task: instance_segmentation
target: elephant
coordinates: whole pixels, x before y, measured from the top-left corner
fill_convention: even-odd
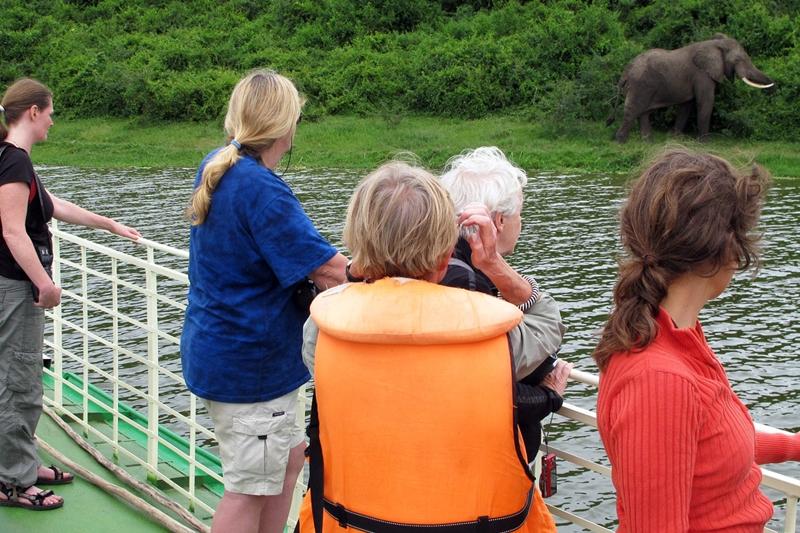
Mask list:
[[[678,134],[683,131],[691,111],[692,101],[696,103],[698,136],[701,141],[708,136],[716,86],[726,78],[732,81],[735,74],[748,85],[761,89],[772,87],[774,82],[754,66],[744,48],[734,39],[718,33],[712,39],[691,44],[675,50],[651,49],[635,57],[626,67],[618,84],[617,101],[622,94],[625,98],[622,124],[615,134],[617,142],[624,143],[635,120],[639,118],[641,138],[649,140],[651,132],[650,114],[653,110],[674,105],[679,105],[673,131]],[[607,127],[615,121],[616,105],[606,123]]]

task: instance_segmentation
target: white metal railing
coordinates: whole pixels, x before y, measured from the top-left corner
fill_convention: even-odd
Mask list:
[[[44,400],[83,429],[84,433],[110,446],[115,457],[144,468],[150,481],[164,484],[185,498],[190,509],[213,514],[213,507],[197,496],[197,475],[207,476],[221,483],[221,476],[198,459],[198,439],[214,442],[213,429],[198,421],[198,399],[189,392],[173,358],[174,371],[169,369],[163,355],[179,353],[179,334],[168,332],[166,324],[181,326],[188,280],[186,269],[188,252],[144,239],[138,241],[137,248],[144,248],[145,258],[122,252],[63,231],[53,220],[54,259],[53,280],[63,288],[61,305],[46,313],[51,320],[52,333],[45,343],[53,352],[53,369],[45,371],[54,379],[53,393]],[[800,480],[762,469],[764,474],[762,485],[782,493],[787,499],[783,532],[795,533]],[[90,381],[107,390],[112,398],[108,405],[94,396],[93,401],[112,414],[111,436],[90,425]],[[120,440],[120,423],[128,424],[147,436],[146,455],[141,457],[122,446]],[[608,477],[610,468],[558,447],[549,447],[561,459]],[[159,461],[159,449],[167,449],[188,463],[187,482],[177,482],[169,465]],[[593,412],[566,402],[558,414],[596,429],[597,423]],[[548,505],[554,515],[591,531],[606,532],[610,530],[564,509]],[[188,441],[188,453],[161,436],[158,424],[174,427]],[[294,492],[288,528],[294,528],[305,486],[301,478]],[[145,412],[146,424],[133,419],[119,408],[122,396]],[[70,411],[64,400],[65,387],[80,394],[83,402],[80,416]],[[127,367],[146,369],[146,378],[141,386],[121,374],[121,359]],[[596,388],[600,379],[595,375],[573,369],[571,379]],[[298,395],[297,417],[303,422],[310,406],[305,387]],[[66,366],[80,373],[83,379],[81,389],[61,376]],[[178,396],[186,399],[179,408],[175,400]]]

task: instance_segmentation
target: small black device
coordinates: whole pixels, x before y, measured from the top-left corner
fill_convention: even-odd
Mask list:
[[[293,286],[293,300],[295,304],[306,317],[309,315],[310,310],[310,306],[313,300],[319,292],[319,290],[311,279],[306,278]]]
[[[34,247],[40,262],[42,266],[50,278],[52,279],[52,266],[54,258],[49,247],[42,245],[35,245]],[[34,302],[39,302],[39,291],[37,286],[32,281],[31,283],[32,296]]]
[[[552,453],[547,453],[542,456],[542,466],[541,475],[539,481],[539,486],[542,497],[547,498],[557,493],[557,473],[556,454]]]

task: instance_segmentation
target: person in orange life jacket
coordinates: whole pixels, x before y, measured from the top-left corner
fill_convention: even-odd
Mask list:
[[[526,173],[508,160],[498,147],[480,147],[451,158],[446,165],[440,179],[453,201],[457,212],[461,213],[463,228],[470,228],[470,213],[485,215],[478,220],[490,219],[496,238],[489,242],[497,244],[489,248],[479,237],[481,233],[464,230],[457,243],[442,284],[449,286],[478,291],[502,298],[526,312],[526,320],[530,327],[540,330],[539,343],[532,345],[526,356],[537,366],[530,372],[518,372],[517,394],[519,409],[519,421],[529,460],[533,460],[541,442],[541,420],[561,408],[568,375],[573,365],[556,358],[563,334],[563,327],[557,303],[548,294],[541,292],[535,278],[520,274],[503,259],[514,252],[521,230],[521,214],[523,203],[523,189],[527,182]]]
[[[23,77],[6,88],[0,106],[0,256],[0,506],[19,507],[36,510],[54,509],[63,506],[63,499],[49,490],[40,490],[36,486],[71,483],[73,476],[54,467],[40,466],[34,436],[42,408],[42,356],[45,309],[60,305],[61,288],[53,283],[48,270],[53,259],[51,237],[47,223],[52,218],[74,224],[103,229],[133,240],[141,237],[138,231],[61,199],[46,190],[34,169],[30,156],[33,145],[47,139],[54,109],[52,93],[43,83]]]
[[[757,225],[769,182],[769,175],[757,166],[741,173],[719,157],[675,148],[658,156],[634,182],[620,214],[620,236],[625,253],[620,262],[618,279],[613,292],[614,305],[593,356],[601,370],[597,409],[598,428],[612,466],[612,479],[617,492],[618,532],[695,532],[760,533],[773,513],[772,501],[758,489],[762,476],[759,464],[800,459],[800,434],[757,431],[747,409],[731,387],[721,363],[706,340],[698,318],[702,309],[728,287],[736,270],[744,270],[759,262]]]
[[[487,295],[439,285],[456,242],[458,222],[478,227],[478,237],[488,250],[495,246],[496,232],[490,218],[480,213],[465,213],[458,219],[445,189],[428,171],[398,161],[381,166],[359,183],[349,204],[343,239],[352,253],[349,277],[365,281],[346,284],[316,297],[304,329],[303,360],[315,376],[317,406],[312,409],[310,490],[301,513],[300,531],[339,531],[348,526],[367,531],[380,531],[388,521],[396,531],[449,531],[455,521],[488,530],[555,531],[554,523],[533,481],[515,425],[514,373],[529,374],[540,363],[529,356],[542,342],[551,342],[554,351],[559,345],[562,331],[560,321],[552,322],[549,341],[538,339],[542,332],[528,322],[532,312]],[[315,482],[315,465],[323,464],[322,481]],[[315,493],[320,511],[314,512]],[[322,496],[314,487],[325,487]],[[321,449],[315,457],[315,441]]]

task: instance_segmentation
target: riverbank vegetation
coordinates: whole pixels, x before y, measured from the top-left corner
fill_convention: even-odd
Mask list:
[[[694,139],[656,134],[653,143],[646,143],[634,138],[623,146],[610,141],[612,128],[586,121],[569,128],[535,123],[526,117],[506,116],[468,120],[422,116],[407,116],[399,120],[376,117],[332,116],[313,121],[303,121],[298,128],[290,168],[370,169],[401,152],[413,152],[429,169],[440,169],[449,157],[465,149],[489,144],[499,146],[517,163],[530,171],[610,173],[629,173],[644,159],[667,143],[695,144]],[[37,164],[66,165],[81,167],[195,167],[208,151],[224,142],[221,124],[217,121],[147,124],[135,119],[59,119],[51,129],[48,141],[34,146],[33,159]],[[754,141],[715,136],[701,146],[743,165],[753,161],[766,166],[775,176],[800,177],[800,144],[786,141]]]
[[[228,0],[3,0],[0,16],[0,87],[20,76],[34,76],[54,88],[58,117],[77,120],[87,136],[118,129],[129,122],[156,140],[134,164],[186,164],[219,139],[215,136],[232,86],[242,73],[254,67],[271,67],[291,77],[307,97],[306,114],[309,138],[328,139],[295,154],[296,161],[315,166],[360,166],[359,159],[372,161],[395,147],[429,152],[432,162],[470,145],[493,143],[494,135],[477,135],[483,126],[508,141],[505,148],[521,153],[535,168],[569,168],[583,164],[586,168],[617,169],[635,159],[644,146],[618,147],[608,145],[609,131],[601,126],[610,110],[622,68],[636,54],[651,47],[676,48],[723,32],[739,40],[759,68],[777,82],[768,92],[751,89],[739,81],[720,83],[710,130],[723,146],[765,141],[791,142],[800,137],[800,7],[797,0],[656,0],[649,2],[622,0]],[[113,164],[112,152],[124,161],[138,150],[120,133],[120,143],[108,147],[100,164]],[[40,151],[46,159],[57,149],[71,163],[70,152],[84,148],[61,143],[56,129],[53,143]],[[365,144],[344,145],[334,136],[355,125],[366,130],[342,137]],[[657,130],[665,130],[674,114],[665,110],[654,117]],[[171,145],[195,142],[188,158],[173,152]],[[179,135],[164,144],[158,134],[166,130]],[[405,134],[412,142],[398,142]],[[547,147],[561,153],[545,154]]]

